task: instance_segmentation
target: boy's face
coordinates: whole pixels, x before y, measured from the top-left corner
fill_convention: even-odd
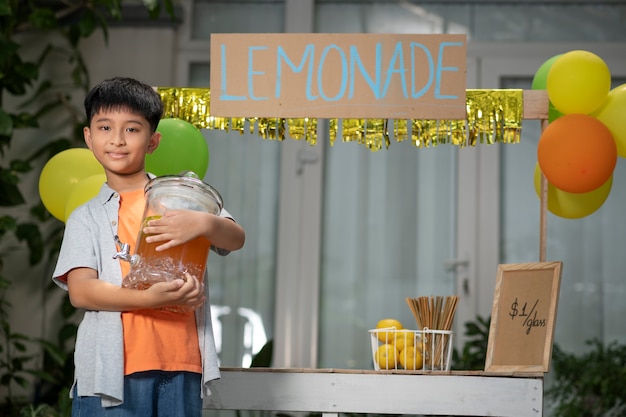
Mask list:
[[[149,122],[142,116],[123,109],[113,109],[111,110],[102,110],[94,115],[89,126],[84,128],[84,136],[86,144],[103,167],[107,175],[111,174],[118,175],[129,175],[145,172],[145,155],[154,151],[160,142],[160,133],[151,131]]]

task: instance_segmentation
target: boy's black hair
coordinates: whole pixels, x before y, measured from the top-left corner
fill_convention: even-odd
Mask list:
[[[93,116],[103,110],[113,110],[126,108],[132,112],[142,115],[150,124],[152,131],[155,131],[161,118],[162,118],[164,110],[163,104],[159,95],[152,87],[132,78],[122,77],[116,77],[102,81],[88,93],[84,101],[84,105],[88,124],[90,124]]]

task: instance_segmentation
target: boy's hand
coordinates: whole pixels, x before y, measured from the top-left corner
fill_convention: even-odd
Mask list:
[[[180,279],[169,282],[159,282],[144,290],[128,289],[97,278],[97,272],[90,268],[74,268],[68,275],[68,287],[71,304],[75,307],[88,310],[111,311],[128,311],[140,309],[153,309],[177,305],[184,305],[196,308],[206,301],[204,289],[204,283],[187,273],[186,280]]]
[[[199,237],[204,237],[216,247],[229,251],[239,250],[243,245],[245,240],[245,233],[242,227],[230,218],[199,211],[187,210],[173,210],[165,212],[161,218],[149,221],[142,231],[148,235],[145,242],[152,243],[164,242],[156,247],[156,251],[163,251],[175,246],[180,245]]]
[[[207,216],[213,216],[203,212],[188,210],[174,210],[170,211],[166,211],[161,218],[149,221],[142,231],[148,235],[145,241],[149,243],[164,242],[164,243],[156,247],[156,251],[162,251],[187,242],[205,234],[205,230],[203,227],[207,222]]]
[[[186,272],[186,281],[179,279],[169,282],[162,282],[156,283],[146,290],[162,300],[162,307],[173,305],[181,305],[190,306],[196,308],[203,304],[206,299],[204,288],[204,284]]]

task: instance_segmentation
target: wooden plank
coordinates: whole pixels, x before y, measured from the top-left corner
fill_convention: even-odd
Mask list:
[[[212,88],[210,114],[217,117],[235,117],[345,119],[463,119],[465,110],[466,58],[467,35],[463,34],[295,33],[219,33],[211,35],[210,62],[210,84]]]
[[[523,90],[523,97],[524,106],[523,113],[523,119],[534,120],[548,120],[549,100],[546,90]]]
[[[250,372],[243,370],[222,370],[222,378],[211,385],[212,395],[204,402],[207,409],[242,410],[253,410],[286,412],[411,414],[518,417],[541,417],[543,405],[543,378],[532,378],[438,374],[421,375],[373,373],[350,373],[328,372],[328,370],[303,372],[266,370]]]
[[[435,374],[439,375],[466,376],[487,376],[531,378],[543,378],[545,374],[543,371],[521,373],[513,371],[502,371],[498,370],[497,372],[481,370],[459,370],[443,371],[421,370],[406,370],[400,369],[384,370],[362,369],[319,368],[276,368],[256,367],[252,368],[230,367],[224,367],[220,368],[222,372],[273,373],[330,373],[353,374],[372,374],[376,375],[385,374],[416,375],[430,375]]]

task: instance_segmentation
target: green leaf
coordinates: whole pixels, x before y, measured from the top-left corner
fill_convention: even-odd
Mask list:
[[[81,38],[81,33],[80,29],[78,25],[74,24],[75,25],[72,25],[65,31],[67,39],[69,43],[73,48],[77,48],[80,40]]]
[[[11,136],[13,132],[13,120],[10,115],[1,108],[0,109],[0,135],[7,136]]]
[[[47,221],[50,217],[52,217],[41,201],[36,205],[31,208],[30,213],[34,218],[41,222],[43,222]]]
[[[53,47],[51,44],[47,44],[45,48],[42,51],[37,60],[37,64],[40,68],[44,63],[44,62],[48,56],[49,56],[53,49]]]
[[[86,10],[86,11],[80,20],[78,26],[80,30],[80,35],[85,38],[90,36],[94,31],[96,27],[96,20],[92,10]]]
[[[12,160],[10,164],[10,169],[15,172],[26,173],[26,172],[30,172],[32,170],[32,166],[27,162],[22,160]]]
[[[71,148],[72,145],[70,140],[66,138],[59,138],[45,144],[41,147],[35,150],[35,152],[26,160],[31,161],[35,159],[42,157],[49,159],[58,153]]]
[[[39,124],[36,116],[25,112],[21,113],[13,116],[13,121],[15,129],[21,128],[19,129],[28,128],[38,128]]]
[[[108,38],[109,40],[108,31],[108,24],[106,16],[96,10],[95,15],[96,18],[102,30],[104,39],[105,45],[108,45]]]
[[[56,17],[52,9],[48,8],[38,8],[33,11],[29,17],[29,21],[35,29],[46,30],[54,29],[58,27],[58,22]]]
[[[34,80],[38,78],[39,74],[39,69],[37,64],[29,62],[21,62],[13,68],[13,71],[20,75],[23,79],[28,80]]]
[[[72,323],[66,323],[60,330],[58,335],[59,337],[59,341],[62,343],[69,340],[74,339],[76,335],[78,327]],[[72,315],[77,311],[72,305]],[[70,316],[66,316],[66,318]]]
[[[13,381],[17,383],[19,385],[24,388],[28,387],[29,383],[28,382],[25,378],[18,375],[13,375]]]
[[[54,362],[60,365],[64,365],[67,356],[63,350],[60,347],[40,338],[39,343]]]
[[[42,95],[51,89],[52,85],[51,81],[45,79],[37,88],[33,94],[29,99],[25,101],[20,104],[20,108],[29,108],[32,104],[37,103],[41,100]]]
[[[34,376],[39,378],[40,379],[45,381],[54,383],[57,379],[52,375],[44,371],[37,370],[33,369],[34,370],[26,370],[26,374],[27,373]]]
[[[111,1],[107,2],[108,7],[108,11],[114,19],[118,20],[122,20],[121,5],[121,0],[109,0]]]
[[[30,250],[29,257],[29,261],[30,265],[34,265],[40,262],[43,257],[44,248],[44,244],[39,227],[35,224],[31,223],[23,223],[18,225],[16,232],[17,240],[23,241],[25,240]]]
[[[3,290],[8,288],[11,286],[11,282],[2,276],[0,276],[0,290]],[[0,344],[0,352],[2,351],[2,347]]]
[[[165,8],[165,9],[169,16],[171,16],[172,21],[175,21],[176,19],[176,15],[174,7],[174,2],[171,0],[165,0],[163,1]]]
[[[76,313],[76,309],[71,303],[68,296],[66,296],[61,306],[62,310],[62,317],[67,318],[71,316]],[[68,329],[64,327],[62,330],[62,335],[60,336],[64,338],[68,336],[67,334]],[[71,337],[74,337],[76,333],[77,327],[74,325],[71,331]]]
[[[157,1],[154,6],[148,9],[150,18],[152,19],[156,19],[160,16],[161,12],[160,4]]]
[[[16,54],[19,49],[19,44],[6,37],[4,34],[0,33],[0,67],[4,67],[10,59],[15,57]],[[1,1],[7,1],[5,0],[0,0]]]
[[[17,178],[9,171],[5,169],[0,168],[0,206],[7,207],[17,206],[25,203],[25,200],[21,193],[16,184]]]
[[[0,16],[10,16],[13,14],[9,0],[0,0]]]
[[[252,358],[251,367],[270,367],[271,365],[273,354],[273,340],[266,341],[266,343],[256,355]]]

